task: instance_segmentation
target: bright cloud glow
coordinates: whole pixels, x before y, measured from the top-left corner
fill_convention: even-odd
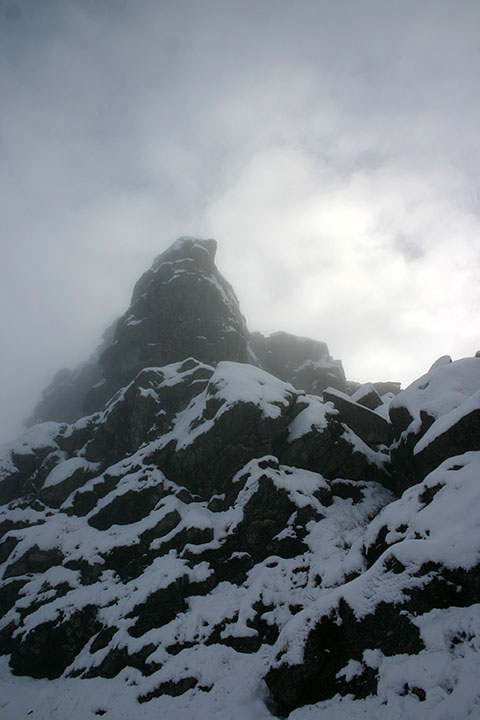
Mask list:
[[[348,378],[360,380],[393,379],[407,383],[426,370],[438,355],[467,356],[478,350],[480,227],[478,127],[480,123],[478,33],[480,6],[477,2],[343,2],[265,0],[159,3],[149,0],[139,4],[50,0],[48,9],[18,0],[21,15],[0,12],[0,81],[2,85],[2,157],[0,202],[5,239],[0,269],[2,354],[0,438],[15,433],[57,368],[84,360],[98,343],[102,330],[127,307],[134,281],[179,234],[214,237],[219,241],[218,266],[236,290],[250,328],[269,332],[281,329],[326,340],[333,355],[343,360]]]

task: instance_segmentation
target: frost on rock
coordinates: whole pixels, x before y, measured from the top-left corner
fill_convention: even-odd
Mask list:
[[[478,716],[480,547],[479,428],[480,359],[439,359],[425,376],[400,393],[396,383],[350,383],[324,343],[282,333],[249,335],[234,292],[214,266],[216,242],[185,237],[160,254],[135,287],[131,305],[83,370],[62,374],[34,417],[48,421],[31,426],[14,444],[0,448],[0,715],[7,720],[23,717],[83,719],[90,716],[217,720],[259,720],[287,715],[296,720],[376,717],[445,720]]]

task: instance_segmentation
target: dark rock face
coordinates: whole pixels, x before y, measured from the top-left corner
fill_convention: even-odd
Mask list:
[[[434,423],[432,427],[432,440],[427,444],[428,436],[424,437],[425,445],[417,444],[415,451],[415,459],[420,471],[420,475],[425,476],[437,467],[445,460],[454,455],[459,455],[471,450],[480,450],[480,402],[478,407],[474,407],[459,418],[455,423],[444,430],[439,429],[437,435]]]
[[[11,672],[36,678],[121,678],[135,672],[134,695],[141,703],[155,702],[167,717],[170,699],[181,696],[193,718],[200,695],[211,694],[216,703],[230,678],[264,676],[270,695],[267,704],[280,717],[295,709],[334,698],[374,698],[391,682],[389,658],[397,669],[418,657],[425,668],[443,636],[448,643],[443,656],[456,670],[473,661],[475,610],[480,594],[478,513],[480,509],[480,362],[477,357],[455,362],[441,357],[428,373],[401,393],[395,383],[347,384],[341,364],[330,357],[326,344],[282,333],[248,335],[234,292],[214,267],[215,242],[183,238],[159,257],[136,285],[131,305],[97,354],[80,370],[58,377],[34,415],[62,419],[35,425],[0,456],[0,652],[8,656]],[[393,696],[416,702],[433,701],[435,690],[412,664]],[[84,396],[92,414],[77,419]]]
[[[456,454],[479,449],[478,433],[480,413],[480,364],[476,357],[453,362],[446,356],[435,363],[427,374],[418,379],[394,400],[389,408],[394,437],[391,452],[392,462],[395,469],[395,488],[397,493],[420,481],[443,461]]]
[[[374,410],[382,405],[382,401],[381,396],[373,384],[367,383],[362,385],[352,394],[351,399],[355,402],[369,409]]]
[[[141,369],[151,366],[161,366],[192,356],[203,362],[210,363],[224,360],[247,361],[248,332],[234,292],[215,267],[216,242],[212,240],[199,241],[192,238],[181,238],[155,260],[151,269],[140,278],[135,287],[130,308],[117,322],[114,341],[101,355],[100,360],[108,384],[118,387],[133,379]]]
[[[179,239],[167,250],[156,258],[152,266],[136,283],[129,309],[105,332],[102,343],[89,360],[74,370],[61,370],[55,377],[29,421],[29,425],[49,420],[72,423],[83,415],[97,412],[123,386],[132,381],[141,370],[181,361],[191,356],[206,364],[215,364],[220,361],[253,362],[270,373],[306,392],[319,393],[328,386],[344,391],[347,384],[341,362],[331,359],[326,343],[278,332],[266,338],[259,333],[249,334],[234,291],[215,266],[216,241],[185,237]]]
[[[215,266],[216,241],[181,237],[166,251],[156,258],[152,266],[139,280],[134,289],[130,307],[105,334],[103,342],[89,361],[73,371],[65,370],[58,373],[30,420],[30,424],[51,420],[70,423],[85,414],[97,411],[123,386],[130,383],[143,368],[163,366],[193,356],[204,363],[215,363],[221,360],[248,361],[247,345],[249,334],[234,291]]]
[[[417,629],[399,609],[380,602],[373,613],[357,619],[349,605],[342,599],[337,608],[321,618],[309,635],[305,645],[303,663],[297,666],[283,665],[271,669],[267,675],[266,680],[282,714],[287,715],[297,707],[327,699],[337,694],[353,694],[357,698],[362,698],[377,692],[377,675],[373,668],[362,662],[364,650],[378,649],[386,656],[405,653],[411,654],[418,653],[424,646]],[[342,670],[352,659],[362,665],[361,671],[350,682],[346,682]]]
[[[355,480],[360,480],[366,477],[381,483],[387,487],[391,486],[390,469],[387,455],[372,450],[347,426],[334,416],[325,428],[318,428],[313,424],[306,433],[288,443],[284,444],[279,451],[279,457],[283,463],[298,467],[302,467],[321,474],[325,477],[332,480],[339,477],[344,477]]]
[[[7,566],[4,572],[4,579],[22,575],[26,575],[30,573],[40,573],[44,572],[53,566],[62,564],[64,557],[58,548],[50,548],[46,550],[42,550],[37,546],[34,545],[22,556],[15,561]]]
[[[391,437],[391,424],[378,415],[371,410],[360,403],[354,402],[347,396],[341,393],[328,390],[324,390],[323,397],[326,402],[332,402],[335,408],[339,411],[341,419],[365,442],[372,447],[377,447],[380,445],[390,445]]]
[[[270,373],[306,392],[319,394],[327,387],[333,387],[343,391],[346,390],[346,380],[341,362],[331,359],[326,343],[296,336],[283,332],[277,332],[266,338],[259,332],[250,334],[250,348],[257,363]]]
[[[99,629],[99,625],[95,618],[96,613],[94,608],[88,607],[73,614],[70,618],[58,624],[46,623],[39,625],[29,633],[27,641],[16,646],[11,656],[11,666],[14,673],[28,674],[33,677],[53,679],[59,677],[87,642]]]

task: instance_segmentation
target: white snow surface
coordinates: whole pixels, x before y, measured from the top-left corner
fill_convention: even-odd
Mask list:
[[[257,602],[273,609],[265,612],[263,620],[283,626],[292,620],[292,606],[308,607],[316,596],[328,594],[334,584],[344,582],[346,574],[363,570],[361,539],[366,519],[392,498],[389,493],[373,483],[364,486],[364,500],[354,506],[351,500],[336,499],[328,512],[312,494],[329,486],[319,474],[288,467],[263,466],[276,459],[267,457],[249,462],[241,471],[250,475],[234,507],[222,512],[211,512],[203,502],[185,504],[173,495],[163,498],[147,517],[138,522],[99,531],[87,524],[88,518],[28,510],[39,525],[11,531],[6,535],[20,540],[8,561],[9,565],[35,546],[41,549],[58,548],[72,561],[83,559],[91,563],[102,563],[102,555],[119,544],[134,544],[139,535],[175,508],[182,517],[173,534],[188,526],[214,528],[214,541],[198,548],[214,547],[241,521],[245,505],[258,488],[260,478],[268,476],[276,486],[286,491],[298,508],[314,503],[325,519],[312,524],[305,540],[308,550],[304,555],[289,559],[272,556],[255,566],[240,586],[223,581],[208,594],[189,597],[187,610],[162,627],[154,628],[137,639],[127,632],[135,621],[125,616],[155,591],[184,576],[192,583],[207,579],[210,570],[203,561],[191,568],[174,550],[158,558],[137,578],[122,584],[112,570],[104,570],[96,583],[82,586],[78,572],[58,565],[38,576],[32,576],[22,590],[20,602],[0,620],[0,629],[13,620],[22,606],[28,607],[32,596],[38,597],[42,605],[26,616],[18,631],[23,635],[41,623],[55,619],[60,612],[64,618],[95,599],[101,621],[118,628],[109,646],[94,653],[93,664],[100,664],[111,646],[119,645],[134,653],[151,642],[156,648],[149,660],[161,663],[163,667],[148,678],[132,668],[124,669],[116,678],[88,680],[64,677],[83,665],[86,658],[92,663],[88,644],[60,680],[49,681],[12,677],[5,663],[0,664],[1,718],[32,716],[42,720],[57,717],[86,718],[100,710],[111,718],[186,718],[272,718],[265,702],[268,693],[262,679],[272,658],[272,647],[265,645],[252,655],[241,653],[227,646],[201,644],[218,624],[228,618],[222,636],[247,637],[256,633],[248,624]],[[128,472],[128,468],[142,466],[144,449],[108,469],[111,476],[122,475],[116,489],[99,503],[95,512],[115,494],[137,489],[144,469]],[[162,696],[139,706],[137,698],[150,692],[161,682],[176,681],[191,674],[198,679],[198,687],[179,697]],[[159,471],[150,468],[147,484],[168,482]],[[165,647],[195,641],[195,645],[171,656]],[[66,582],[70,589],[63,597],[54,598],[54,587]],[[24,510],[9,511],[9,518],[24,517]]]
[[[289,429],[288,442],[293,442],[309,432],[314,428],[321,431],[327,427],[329,418],[340,413],[334,408],[332,403],[324,403],[318,396],[312,395],[305,395],[302,399],[302,403],[306,405],[290,424]]]
[[[392,400],[391,408],[405,407],[413,419],[405,433],[416,432],[420,429],[421,423],[420,412],[423,410],[436,419],[459,407],[465,400],[475,393],[480,390],[480,358],[472,357],[451,362],[447,360],[437,361],[432,367],[430,371],[415,381]]]
[[[450,429],[465,416],[475,412],[480,411],[480,389],[465,400],[458,406],[442,415],[435,421],[417,443],[414,448],[414,454],[417,454],[430,444],[437,438]]]
[[[328,483],[320,474],[280,465],[270,456],[250,461],[238,474],[249,474],[233,508],[213,513],[204,501],[184,503],[175,493],[179,488],[145,460],[156,441],[108,468],[108,475],[119,481],[85,518],[67,514],[69,501],[56,513],[31,507],[0,508],[0,520],[28,521],[31,525],[10,530],[3,538],[19,540],[0,572],[34,548],[61,551],[68,560],[102,565],[104,555],[119,545],[134,545],[140,536],[175,510],[181,518],[177,526],[150,545],[154,549],[187,528],[212,529],[213,540],[156,557],[140,576],[123,583],[113,571],[105,568],[90,585],[82,584],[79,572],[59,564],[40,574],[26,576],[19,603],[0,619],[0,632],[36,597],[41,604],[21,620],[18,633],[24,635],[44,621],[69,614],[95,600],[101,621],[117,629],[109,644],[91,654],[91,640],[60,679],[52,681],[12,676],[5,657],[0,657],[0,719],[77,720],[99,716],[119,720],[167,718],[171,720],[272,720],[267,689],[262,679],[281,650],[281,662],[301,663],[307,632],[343,598],[360,618],[372,612],[379,602],[402,602],[405,588],[422,588],[432,575],[416,573],[427,562],[468,570],[480,562],[480,452],[469,452],[446,461],[396,501],[390,492],[373,482],[356,482],[364,497],[358,502],[338,497],[326,508],[313,493],[328,491]],[[366,650],[361,661],[350,661],[339,673],[349,680],[365,666],[377,668],[378,695],[361,700],[340,696],[293,711],[291,720],[340,720],[379,717],[385,720],[479,720],[480,716],[480,604],[476,605],[429,611],[414,618],[426,647],[416,655],[385,656],[377,649]],[[308,524],[304,553],[293,558],[270,556],[255,565],[241,584],[222,582],[207,594],[189,596],[186,609],[168,623],[135,638],[127,631],[136,620],[125,616],[152,593],[181,578],[193,583],[206,581],[211,571],[207,561],[190,565],[185,555],[217,548],[244,518],[244,509],[265,476],[299,508],[314,506],[321,518]],[[335,409],[252,366],[223,362],[215,368],[206,388],[176,417],[172,431],[160,441],[176,440],[178,448],[212,427],[208,402],[218,398],[218,412],[225,412],[239,402],[252,402],[266,419],[274,419],[298,397],[306,405],[289,426],[289,442],[316,428],[323,429]],[[421,408],[438,418],[417,445],[417,452],[464,415],[478,408],[480,400],[480,358],[437,363],[430,372],[391,401],[408,409],[416,426]],[[121,495],[163,485],[171,490],[142,520],[100,531],[88,524],[89,518]],[[147,677],[129,666],[112,679],[66,677],[70,672],[101,663],[112,647],[124,647],[133,654],[147,645],[155,647],[148,659],[161,667]],[[204,643],[223,621],[222,638],[249,638],[256,633],[249,623],[260,603],[266,608],[261,619],[282,629],[276,644],[248,654],[218,643]],[[12,448],[16,454],[28,454],[34,447],[58,451],[55,439],[62,432],[66,438],[73,429],[56,423],[44,423],[26,432]],[[198,685],[177,698],[163,695],[140,705],[138,699],[166,681],[176,681],[195,676]],[[59,452],[59,464],[49,473],[45,485],[55,486],[80,468],[95,471],[80,454],[67,460]],[[386,550],[368,570],[363,549],[373,545],[384,527]],[[163,368],[159,381],[172,385],[181,380],[180,363]],[[5,448],[0,462],[4,472],[11,470],[11,448]],[[101,420],[103,414],[79,420],[76,429]],[[64,584],[69,588],[63,596],[55,597],[55,588]],[[89,491],[102,476],[89,480],[81,490]],[[406,569],[393,573],[392,559]],[[168,653],[167,647],[178,645],[178,654]]]
[[[48,475],[43,485],[43,488],[55,486],[61,483],[72,476],[77,470],[89,471],[93,471],[98,467],[98,463],[91,463],[80,457],[73,457],[62,462],[55,466],[53,470]]]
[[[364,383],[350,396],[351,400],[357,402],[368,395],[368,394],[372,392],[377,393],[372,383]]]
[[[266,702],[268,694],[262,679],[279,648],[287,646],[290,659],[301,658],[302,644],[310,627],[343,596],[360,616],[372,610],[380,599],[395,600],[406,577],[386,571],[385,563],[392,552],[411,572],[428,558],[466,567],[479,560],[480,453],[468,453],[445,463],[396,502],[379,485],[364,484],[365,500],[356,505],[336,497],[321,521],[312,524],[308,538],[309,554],[291,559],[272,557],[254,567],[241,587],[223,582],[207,595],[190,597],[188,611],[177,616],[173,621],[138,638],[128,636],[125,615],[154,589],[165,586],[175,578],[192,572],[174,551],[157,559],[141,577],[123,585],[107,570],[93,586],[80,586],[76,572],[57,566],[41,577],[51,586],[67,581],[73,589],[64,597],[48,604],[48,589],[43,593],[44,604],[28,617],[25,631],[51,616],[88,603],[94,593],[104,621],[118,625],[115,642],[134,652],[149,642],[158,647],[150,658],[164,665],[149,678],[128,667],[113,679],[77,679],[65,677],[52,681],[12,676],[4,659],[0,663],[0,717],[5,720],[23,717],[83,720],[100,711],[113,720],[199,718],[203,720],[252,720],[273,718]],[[385,656],[378,650],[364,651],[363,663],[377,668],[379,676],[378,695],[360,701],[341,696],[296,710],[289,716],[295,720],[341,720],[377,716],[390,720],[448,720],[480,717],[478,678],[480,671],[480,604],[467,608],[435,610],[415,618],[426,646],[418,655]],[[218,537],[242,517],[238,512],[210,513],[202,502],[187,506],[170,497],[137,526],[114,526],[103,534],[88,526],[83,518],[37,516],[48,522],[29,530],[40,547],[58,543],[66,553],[81,545],[81,555],[95,559],[108,543],[100,545],[101,536],[122,534],[122,541],[129,541],[171,509],[174,500],[185,521],[204,525],[209,516]],[[225,646],[201,644],[221,618],[231,618],[223,634],[240,637],[253,633],[246,623],[256,602],[275,606],[264,617],[285,627],[275,647],[265,645],[255,654],[244,654]],[[265,471],[301,501],[324,483],[320,475],[291,468],[260,470],[257,460],[249,464],[250,478],[239,506],[245,505]],[[188,676],[196,676],[199,685],[178,697],[163,696],[138,705],[138,697],[151,691],[160,683]],[[361,547],[372,541],[383,524],[391,528],[386,540],[393,546],[366,572]],[[172,656],[164,651],[167,646],[194,638],[197,644]],[[443,485],[426,506],[419,498],[425,489]],[[35,577],[22,590],[27,603],[29,595],[41,592]],[[209,573],[206,563],[196,566],[194,579],[200,580]],[[342,671],[347,679],[361,669],[352,661]],[[290,605],[304,606],[304,610],[292,617]],[[358,578],[345,584],[345,578],[353,572],[362,572]],[[99,664],[107,650],[98,650],[96,656]],[[69,670],[83,666],[81,656]],[[14,533],[27,538],[28,529]],[[133,473],[125,482],[134,487]],[[367,519],[377,511],[377,517],[370,524]],[[418,696],[419,689],[426,694],[423,702]]]
[[[257,367],[235,362],[223,361],[218,364],[210,381],[209,393],[226,402],[227,406],[239,402],[250,402],[260,407],[264,416],[275,418],[279,416],[282,408],[289,407],[292,397],[298,393],[291,384],[282,381],[265,371]]]
[[[22,433],[16,442],[3,447],[8,456],[10,451],[20,455],[30,453],[32,449],[51,448],[56,447],[55,438],[58,434],[62,426],[58,422],[48,421],[33,426]]]
[[[283,652],[276,664],[288,663],[294,665],[302,662],[304,645],[309,632],[318,622],[319,618],[337,610],[340,599],[344,599],[359,619],[374,612],[379,602],[401,604],[405,599],[405,589],[422,588],[432,577],[431,573],[418,572],[428,561],[449,568],[471,568],[480,564],[480,452],[470,452],[445,461],[421,483],[406,490],[398,501],[387,504],[367,527],[362,539],[366,547],[373,544],[381,528],[385,525],[389,530],[385,541],[390,545],[372,566],[355,579],[320,598],[294,617],[285,627],[276,644],[276,649]],[[400,572],[392,570],[392,558],[405,568]],[[430,503],[426,490],[435,489]],[[480,668],[480,656],[477,661]]]
[[[280,380],[260,368],[250,365],[228,361],[222,361],[217,365],[205,391],[196,396],[182,413],[177,417],[174,428],[161,439],[160,444],[165,445],[172,440],[176,441],[177,448],[185,447],[192,443],[198,436],[209,431],[214,427],[215,419],[226,413],[235,405],[241,403],[250,403],[258,407],[263,418],[277,419],[302,391],[298,391],[290,384]],[[218,407],[212,416],[209,410],[209,405],[218,401]]]
[[[373,542],[381,527],[386,526],[389,531],[385,539],[386,543],[393,545],[393,552],[409,557],[411,563],[428,554],[430,560],[437,561],[450,568],[471,568],[480,562],[480,452],[472,452],[447,459],[426,477],[424,481],[406,490],[400,499],[388,505],[370,524],[365,536],[365,542],[367,546]]]

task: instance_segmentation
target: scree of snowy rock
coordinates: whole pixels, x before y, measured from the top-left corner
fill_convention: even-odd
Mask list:
[[[137,282],[129,308],[104,335],[102,345],[81,366],[58,372],[29,421],[29,429],[13,444],[0,450],[0,716],[3,720],[65,718],[248,720],[288,717],[292,720],[366,718],[445,720],[480,718],[480,357],[437,360],[426,374],[402,391],[398,382],[358,383],[346,380],[341,362],[331,357],[326,343],[279,332],[267,336],[249,332],[234,291],[215,266],[216,241],[179,238]]]

